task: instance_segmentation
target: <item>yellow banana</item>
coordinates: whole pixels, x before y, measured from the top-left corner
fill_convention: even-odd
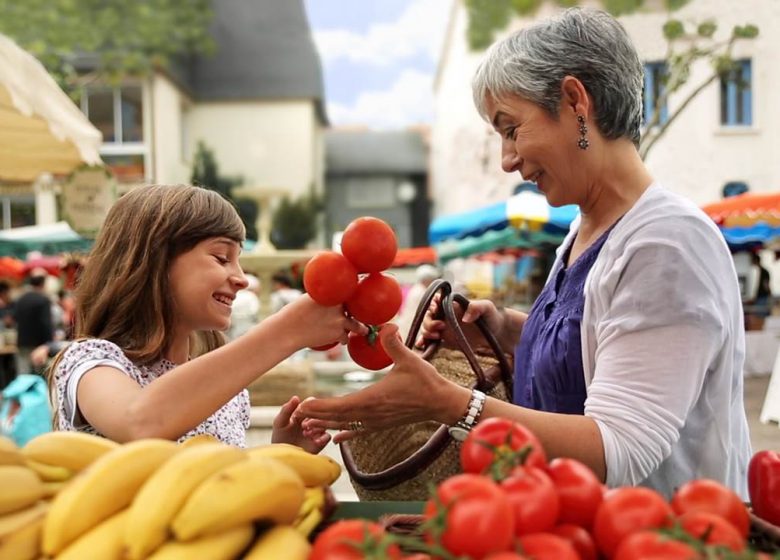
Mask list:
[[[0,515],[26,508],[34,504],[44,496],[44,486],[38,475],[27,467],[15,465],[2,465],[0,469]]]
[[[51,556],[56,555],[77,538],[102,521],[130,505],[137,492],[150,475],[180,449],[174,442],[160,439],[143,439],[126,444],[98,458],[90,467],[74,479],[54,498],[44,527],[43,542],[43,552]]]
[[[324,487],[317,487],[315,488],[306,488],[305,490],[304,501],[299,511],[296,519],[294,525],[300,520],[306,517],[312,510],[317,509],[324,510],[326,502],[325,489]]]
[[[279,525],[271,528],[261,534],[243,560],[306,560],[311,550],[311,546],[305,536],[291,526]]]
[[[248,459],[246,453],[241,449],[218,443],[202,443],[183,449],[155,472],[147,481],[136,496],[132,504],[124,532],[125,554],[129,560],[140,560],[163,544],[169,533],[169,525],[190,494],[209,476],[227,466]]]
[[[64,467],[46,464],[30,459],[25,461],[27,467],[36,472],[43,482],[62,482],[68,480],[73,476],[74,472]]]
[[[57,556],[55,560],[84,560],[89,559],[112,560],[123,560],[123,537],[125,524],[129,510],[125,509],[102,522],[78,538],[66,548]]]
[[[91,464],[98,458],[106,453],[119,447],[119,444],[105,438],[80,432],[66,431],[55,431],[45,433],[29,441],[21,450],[26,458],[43,464],[60,466],[75,472],[79,472]]]
[[[195,446],[204,443],[221,443],[219,439],[212,435],[208,434],[197,434],[180,443],[180,446],[184,448],[191,446]]]
[[[245,524],[238,527],[210,536],[205,537],[185,543],[172,541],[165,544],[152,555],[148,560],[192,560],[196,559],[211,560],[234,560],[251,542],[254,535],[254,530],[251,524]],[[287,555],[281,555],[278,560],[286,559]]]
[[[0,465],[24,465],[24,458],[20,450],[16,445],[14,441],[4,436],[0,436]]]
[[[313,509],[305,515],[302,519],[296,520],[293,528],[301,534],[306,539],[324,519],[324,514],[322,509]]]
[[[292,469],[274,459],[251,458],[231,465],[215,473],[198,486],[173,520],[172,530],[178,540],[185,541],[207,534],[215,534],[255,520],[265,520],[286,525],[295,520],[304,498],[304,486],[300,478]]]
[[[249,455],[255,457],[270,457],[284,463],[297,472],[304,482],[305,486],[310,487],[330,485],[338,479],[341,473],[341,466],[331,458],[325,455],[314,455],[294,445],[282,443],[276,443],[267,445],[255,447],[248,450]]]
[[[0,517],[0,560],[32,560],[40,556],[40,547],[41,533],[45,516],[49,506],[46,502],[40,502],[24,510]]]

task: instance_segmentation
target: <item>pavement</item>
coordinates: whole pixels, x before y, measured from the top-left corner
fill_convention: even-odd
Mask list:
[[[744,394],[753,450],[772,449],[780,451],[780,426],[773,422],[766,424],[760,423],[759,418],[770,379],[769,375],[746,377]],[[276,413],[277,407],[254,407],[252,414],[252,426],[248,432],[247,437],[248,446],[252,446],[270,443],[271,434],[270,423]],[[344,471],[341,476],[334,484],[332,488],[336,498],[340,501],[356,501],[357,497]],[[333,458],[343,466],[338,446],[329,444],[322,452]]]

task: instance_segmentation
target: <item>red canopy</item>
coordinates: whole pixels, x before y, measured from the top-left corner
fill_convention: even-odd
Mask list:
[[[395,259],[392,265],[394,267],[414,266],[424,264],[435,264],[437,260],[437,255],[433,247],[418,247],[414,248],[406,248],[398,249]]]
[[[704,212],[711,216],[716,223],[727,226],[746,226],[753,225],[758,221],[777,222],[780,218],[780,193],[752,193],[748,192],[721,200],[707,205],[702,208]]]

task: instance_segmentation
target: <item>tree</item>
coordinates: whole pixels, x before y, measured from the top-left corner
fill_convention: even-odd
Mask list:
[[[232,193],[233,187],[240,186],[243,182],[242,177],[226,177],[219,174],[218,166],[212,150],[208,148],[204,142],[199,141],[193,163],[193,168],[191,178],[191,183],[216,191],[234,204],[246,228],[247,237],[251,239],[257,239],[256,220],[258,212],[257,205],[254,201],[242,198],[235,198]]]
[[[695,24],[695,30],[688,29],[683,22],[672,17],[673,12],[687,4],[691,0],[664,0],[668,16],[662,30],[667,44],[665,59],[666,72],[662,77],[661,93],[656,98],[651,117],[644,123],[639,151],[643,160],[669,127],[697,96],[717,79],[727,77],[735,70],[735,62],[732,58],[732,51],[736,41],[754,39],[758,34],[758,28],[751,24],[736,26],[726,40],[716,40],[717,23],[711,19]],[[470,49],[477,50],[485,49],[493,41],[495,31],[505,28],[513,14],[524,16],[533,15],[545,0],[465,0],[470,22],[467,33]],[[707,61],[711,69],[707,76],[687,90],[683,98],[676,99],[675,108],[662,120],[662,108],[666,106],[670,96],[680,91],[689,81],[692,65],[701,60]],[[632,13],[643,7],[644,0],[602,0],[603,8],[616,16]],[[554,0],[559,6],[568,7],[579,4],[579,0]]]
[[[318,214],[323,208],[322,202],[319,197],[314,194],[307,194],[293,200],[285,196],[280,202],[272,218],[271,241],[277,249],[302,249],[316,236],[318,228],[317,223]]]
[[[77,56],[87,54],[94,65],[93,76],[116,83],[126,76],[143,76],[156,67],[167,67],[174,58],[188,54],[212,52],[215,46],[207,27],[212,18],[211,0],[64,0],[0,0],[0,32],[11,37],[42,62],[64,89],[72,90],[80,75],[75,65]]]

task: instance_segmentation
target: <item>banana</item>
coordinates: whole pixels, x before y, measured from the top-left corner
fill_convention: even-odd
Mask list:
[[[325,489],[324,487],[317,487],[315,488],[306,488],[305,490],[304,501],[299,511],[296,520],[292,523],[295,525],[309,514],[312,510],[317,509],[324,510],[326,502]]]
[[[48,465],[57,465],[78,473],[88,466],[101,456],[108,452],[118,448],[119,444],[105,438],[80,432],[66,431],[54,431],[42,434],[29,441],[21,450],[23,454],[27,459]]]
[[[123,560],[123,537],[125,524],[129,510],[124,510],[115,514],[82,535],[61,552],[55,559],[60,560],[84,560],[89,559],[112,560]]]
[[[211,560],[234,560],[251,542],[254,535],[254,530],[251,524],[245,524],[218,534],[201,538],[190,542],[184,543],[172,541],[165,544],[152,555],[148,560],[192,560],[196,559]],[[281,555],[278,560],[286,559],[287,555]]]
[[[260,536],[243,560],[306,560],[311,550],[311,546],[305,536],[291,526],[279,525],[269,529]]]
[[[180,446],[184,448],[191,446],[195,446],[204,443],[221,443],[219,439],[212,435],[208,434],[197,434],[180,443]]]
[[[305,486],[310,487],[330,485],[338,479],[341,473],[341,467],[337,462],[325,455],[314,455],[294,445],[282,443],[277,443],[252,448],[247,451],[251,457],[270,457],[284,463],[297,472],[304,482]]]
[[[173,520],[172,530],[178,540],[185,541],[207,534],[214,534],[256,520],[264,520],[287,525],[295,520],[304,498],[304,486],[302,480],[292,469],[274,459],[251,458],[231,465],[215,473],[198,486]]]
[[[24,465],[24,458],[20,450],[16,445],[14,441],[4,436],[0,436],[0,465]]]
[[[46,464],[30,459],[25,459],[26,466],[37,473],[43,482],[63,482],[68,480],[73,476],[74,472],[64,467]]]
[[[0,517],[0,560],[32,560],[40,556],[40,537],[46,513],[49,506],[46,502],[38,502],[38,503],[22,511]]]
[[[155,472],[147,481],[136,496],[132,504],[124,532],[125,554],[129,560],[140,560],[162,545],[168,536],[170,523],[195,488],[212,474],[227,466],[248,459],[246,453],[241,449],[218,443],[202,442],[183,449]]]
[[[295,521],[294,528],[302,537],[307,538],[324,519],[324,512],[320,509],[313,509],[302,518]]]
[[[0,515],[20,510],[32,505],[44,496],[44,487],[42,482],[35,472],[26,467],[14,465],[2,465],[0,469],[0,502]]]
[[[143,439],[126,444],[100,457],[86,470],[73,479],[53,500],[44,528],[43,539],[43,550],[46,555],[55,556],[77,538],[102,521],[130,505],[138,490],[155,470],[177,452],[178,446],[170,441],[159,439]]]

